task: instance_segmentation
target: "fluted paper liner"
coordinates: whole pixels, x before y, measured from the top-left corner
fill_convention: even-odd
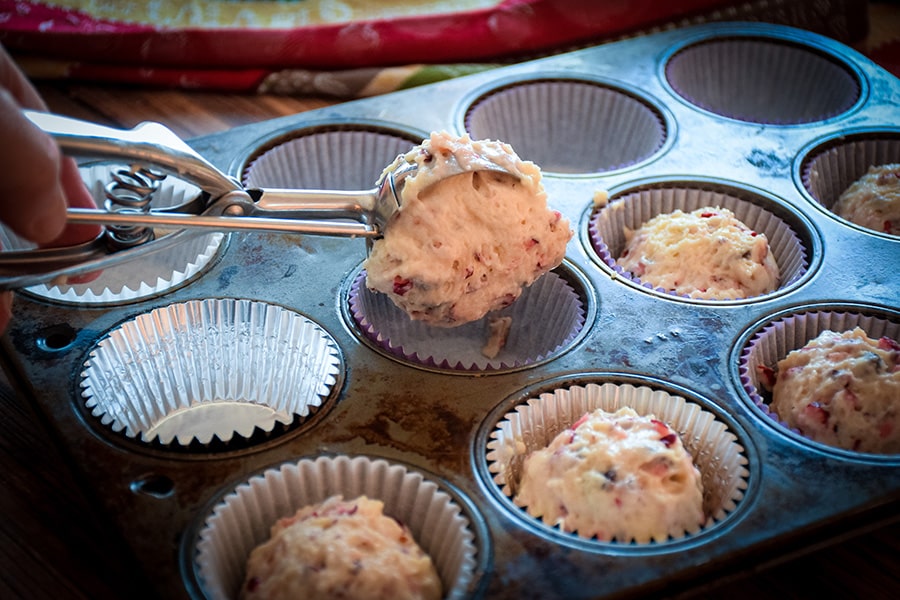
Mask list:
[[[335,341],[318,324],[301,315],[281,307],[248,300],[208,299],[169,305],[138,316],[113,329],[91,350],[82,374],[82,395],[92,414],[116,432],[147,442],[190,444],[194,439],[206,444],[216,437],[226,443],[236,434],[249,439],[256,427],[269,433],[277,423],[291,424],[296,417],[303,417],[329,397],[342,367]]]
[[[636,230],[649,220],[661,214],[667,214],[679,209],[686,212],[709,206],[728,209],[734,213],[735,217],[751,229],[766,236],[770,251],[779,267],[780,275],[778,290],[791,286],[806,273],[809,263],[808,250],[801,239],[800,234],[781,218],[761,205],[741,198],[742,193],[680,184],[625,192],[611,200],[607,205],[596,209],[590,220],[589,231],[591,244],[599,259],[620,276],[652,290],[652,285],[642,283],[638,276],[624,269],[616,263],[626,246],[626,230]],[[698,302],[717,302],[717,299],[693,299]],[[657,288],[656,291],[679,295]]]
[[[801,181],[813,199],[830,212],[840,197],[853,183],[866,174],[870,167],[900,163],[900,132],[875,132],[856,135],[845,135],[812,151],[804,158],[801,168]],[[832,213],[839,220],[848,222],[836,214]]]
[[[216,256],[225,239],[224,233],[213,232],[203,235],[191,236],[169,248],[147,254],[125,263],[104,269],[98,277],[87,283],[40,284],[25,289],[29,293],[48,300],[76,304],[118,304],[134,302],[160,294],[189,282],[198,277]],[[194,197],[200,191],[197,187],[174,177],[167,177],[161,183],[150,206],[157,209],[176,206]],[[124,166],[104,163],[80,167],[79,171],[90,191],[97,206],[102,207],[105,201],[105,187],[113,170]],[[31,250],[35,245],[0,227],[0,243],[4,249]]]
[[[362,271],[353,282],[349,296],[350,312],[361,332],[378,347],[391,354],[417,364],[462,371],[488,371],[515,368],[540,362],[564,348],[575,339],[585,325],[585,308],[578,293],[560,275],[551,271],[523,290],[522,294],[512,305],[476,321],[452,328],[435,327],[412,319],[385,295],[368,290],[365,285],[366,272]],[[505,346],[493,359],[481,353],[488,339],[488,321],[496,316],[513,318]]]
[[[360,190],[373,188],[382,172],[398,155],[408,151],[418,142],[395,134],[361,130],[342,129],[329,131],[298,132],[296,136],[259,151],[244,169],[243,180],[247,187],[324,189],[339,190]]]
[[[736,38],[711,39],[689,46],[673,55],[664,68],[667,80],[677,93],[693,104],[721,116],[749,122],[771,124],[804,124],[831,118],[848,111],[860,97],[861,87],[856,75],[841,61],[813,48],[774,39]]]
[[[243,580],[247,561],[252,549],[269,539],[271,526],[280,518],[294,514],[299,508],[321,502],[333,495],[340,494],[347,500],[363,495],[383,501],[385,513],[409,527],[416,541],[431,558],[441,579],[445,599],[460,599],[468,597],[468,589],[473,581],[478,547],[468,519],[451,495],[441,489],[440,484],[409,468],[379,458],[336,456],[301,460],[274,468],[251,478],[226,495],[212,510],[199,533],[194,566],[206,597],[212,600],[237,600]]]
[[[797,313],[783,316],[764,326],[747,343],[740,353],[739,375],[741,384],[753,403],[774,422],[786,430],[802,437],[810,443],[825,447],[823,443],[813,440],[791,427],[769,408],[771,393],[760,383],[759,370],[764,366],[776,371],[778,362],[786,357],[790,352],[801,348],[826,330],[838,332],[850,331],[857,327],[863,329],[870,338],[877,339],[886,336],[896,340],[900,339],[900,321],[882,316],[835,307],[831,310],[823,309]]]
[[[657,152],[666,140],[667,133],[661,113],[645,101],[625,91],[593,82],[570,80],[543,80],[518,83],[492,92],[475,101],[467,112],[465,126],[472,139],[498,139],[510,144],[521,158],[537,163],[544,172],[569,173],[585,173],[604,172],[626,167],[645,160]]]
[[[677,432],[702,476],[704,513],[708,516],[703,529],[709,528],[729,515],[743,498],[749,474],[744,448],[728,425],[698,404],[665,391],[626,383],[588,383],[554,390],[529,399],[504,415],[490,435],[486,456],[493,481],[514,503],[524,461],[528,454],[547,447],[557,434],[573,425],[584,414],[599,409],[611,412],[629,406],[640,415],[653,415]],[[553,525],[544,523],[540,518],[526,514],[528,507],[524,507],[523,517],[532,519],[553,530]],[[604,543],[628,543],[636,540],[618,540]],[[698,531],[685,531],[684,536],[698,533]],[[570,533],[577,538],[590,539],[575,533]]]

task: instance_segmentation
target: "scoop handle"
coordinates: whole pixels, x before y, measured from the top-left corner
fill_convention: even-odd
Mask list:
[[[144,167],[153,168],[195,184],[214,199],[231,191],[243,189],[241,184],[221,171],[201,156],[172,131],[160,123],[144,122],[129,130],[109,127],[69,117],[49,113],[27,110],[23,113],[31,122],[54,138],[67,155],[137,163]]]

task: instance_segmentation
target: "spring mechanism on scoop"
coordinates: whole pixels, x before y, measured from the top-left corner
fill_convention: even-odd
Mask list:
[[[144,213],[149,212],[152,199],[167,174],[137,165],[131,165],[130,168],[119,168],[111,173],[112,180],[105,186],[105,209],[110,212],[121,213]],[[109,244],[118,249],[130,248],[152,240],[154,236],[153,228],[136,225],[108,225],[107,230],[107,240]]]

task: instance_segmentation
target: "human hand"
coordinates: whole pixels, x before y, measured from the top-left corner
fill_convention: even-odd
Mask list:
[[[4,49],[0,46],[0,159],[2,194],[0,198],[0,220],[22,237],[43,246],[64,246],[88,240],[99,234],[100,228],[96,225],[78,225],[66,226],[66,206],[94,208],[94,202],[80,176],[74,159],[63,156],[53,138],[41,130],[23,115],[22,108],[46,111],[47,107],[37,92]],[[0,333],[5,329],[11,316],[12,294],[7,292],[0,295]]]

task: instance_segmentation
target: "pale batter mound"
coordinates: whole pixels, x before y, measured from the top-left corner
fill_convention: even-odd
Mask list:
[[[440,131],[399,159],[394,164],[417,163],[418,169],[414,176],[406,179],[401,192],[401,207],[386,227],[383,238],[375,241],[365,265],[368,289],[386,294],[413,319],[437,326],[452,327],[476,320],[513,303],[525,288],[561,263],[572,234],[568,220],[558,212],[548,208],[540,170],[534,163],[521,160],[508,144],[489,140],[473,142],[466,134],[459,138]],[[474,170],[483,164],[496,164],[507,168],[514,176]],[[456,164],[468,172],[444,179],[443,175]]]
[[[249,558],[241,597],[245,600],[267,600],[300,598],[329,600],[334,599],[440,599],[442,595],[440,579],[431,560],[416,543],[409,530],[394,519],[382,513],[384,503],[362,496],[348,502],[335,495],[321,504],[301,508],[295,515],[279,520],[272,528],[271,538],[253,550]]]
[[[532,515],[565,531],[577,532],[582,537],[594,537],[603,541],[638,542],[661,541],[695,531],[705,522],[701,476],[677,433],[651,415],[643,417],[627,406],[613,413],[597,410],[584,416],[570,428],[557,435],[548,447],[527,456],[515,501]]]
[[[889,338],[872,339],[860,328],[844,332],[824,331],[800,349],[791,352],[777,364],[771,409],[786,423],[807,436],[824,444],[855,451],[873,453],[900,453],[900,343]]]
[[[703,299],[740,299],[768,293],[777,288],[780,276],[779,268],[770,250],[765,234],[755,232],[739,221],[729,209],[715,207],[704,207],[688,213],[679,210],[654,217],[635,230],[626,232],[626,247],[616,262],[619,266],[635,275],[643,282],[672,293]]]
[[[893,235],[900,235],[900,163],[870,167],[867,173],[844,191],[831,210],[839,216],[849,221],[872,230]]]

